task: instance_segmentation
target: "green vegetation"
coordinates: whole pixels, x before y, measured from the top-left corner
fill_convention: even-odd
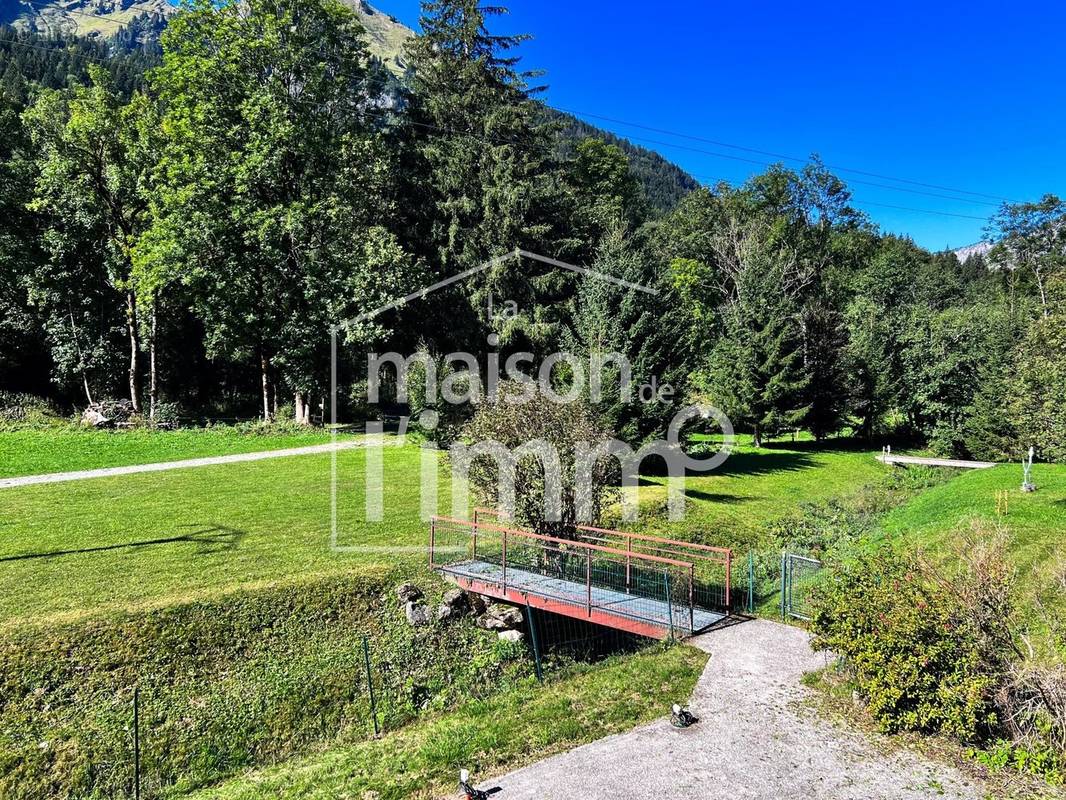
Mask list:
[[[299,577],[344,573],[361,564],[392,563],[398,556],[385,552],[333,552],[330,548],[330,455],[314,455],[233,465],[226,465],[10,489],[0,492],[4,536],[0,539],[3,579],[0,588],[0,625],[65,620],[117,610],[161,606],[222,594],[237,588]],[[419,469],[418,447],[385,448],[384,479],[389,488],[383,523],[362,522],[364,450],[338,453],[339,545],[423,545],[426,528],[419,518],[419,487],[411,478]],[[398,555],[399,559],[422,564],[421,554]],[[449,497],[445,484],[439,496]]]
[[[173,786],[194,787],[209,784],[244,767],[274,762],[320,745],[358,742],[373,733],[362,638],[368,637],[378,722],[386,730],[396,729],[420,713],[439,713],[461,703],[529,682],[533,668],[523,646],[506,643],[474,627],[470,616],[414,630],[395,595],[396,574],[348,575],[322,579],[307,575],[287,584],[242,591],[225,598],[177,604],[155,611],[114,614],[83,623],[20,630],[0,639],[0,688],[5,699],[0,715],[0,796],[12,798],[127,796],[133,759],[129,739],[133,687],[140,687],[143,790],[153,797]],[[440,586],[423,574],[423,587]]]
[[[93,430],[72,424],[35,430],[29,429],[0,432],[0,478],[123,466],[272,450],[330,443],[331,435],[321,430],[299,428],[280,433],[264,426],[248,426],[244,428],[225,426],[197,429],[180,429],[171,431],[137,430]]]
[[[994,528],[978,526],[957,544],[953,561],[936,565],[912,552],[901,553],[887,547],[865,552],[836,565],[816,591],[812,626],[815,646],[839,655],[837,682],[842,680],[882,730],[940,734],[972,746],[971,755],[988,766],[1009,767],[1043,776],[1051,783],[1061,783],[1066,773],[1066,639],[1061,619],[1052,616],[1034,625],[1031,608],[1020,603],[1016,573],[1007,562]]]
[[[1066,567],[1066,466],[1037,464],[1033,470],[1038,489],[1035,493],[1021,493],[1022,469],[1017,465],[1002,465],[992,469],[967,472],[942,485],[929,489],[887,515],[883,523],[883,539],[923,549],[933,554],[952,554],[976,526],[987,535],[990,530],[1000,529],[1004,541],[1006,557],[1020,572],[1019,588],[1030,601],[1055,581]],[[1005,515],[997,514],[997,492],[1007,493]]]
[[[461,764],[481,776],[518,766],[661,716],[670,703],[689,695],[706,661],[706,655],[696,649],[678,646],[664,650],[660,648],[607,662],[539,688],[530,684],[416,724],[378,740],[317,755],[256,772],[192,796],[196,800],[288,800],[307,798],[326,800],[342,796],[359,797],[372,790],[383,800],[453,792]]]
[[[335,574],[366,564],[393,563],[397,558],[421,564],[421,554],[394,554],[370,551],[336,552],[330,551],[330,455],[316,455],[247,463],[9,489],[0,492],[2,582],[0,586],[0,625],[74,618],[122,608],[159,607],[293,576]],[[829,449],[802,444],[758,450],[741,446],[722,471],[688,478],[688,515],[675,527],[665,519],[665,488],[652,478],[641,489],[644,527],[740,549],[767,544],[766,527],[785,507],[856,491],[884,471],[867,452]],[[418,446],[384,447],[385,519],[381,524],[362,521],[365,452],[360,449],[339,452],[339,544],[422,546],[426,528],[419,518],[419,487],[410,477],[419,473],[420,453]],[[215,441],[208,431],[195,433],[86,432],[86,441],[116,442],[134,463],[158,459],[162,443],[174,441],[196,448]],[[15,461],[28,461],[52,432],[9,435],[25,449],[14,453]],[[442,469],[439,496],[443,513],[449,500],[447,471]],[[64,460],[64,449],[48,469],[70,470],[76,462]],[[189,457],[190,451],[175,450],[173,458]]]
[[[1000,563],[998,571],[977,581],[938,580],[918,562],[889,553],[865,555],[837,568],[817,593],[812,627],[816,635],[814,646],[838,654],[872,715],[886,732],[913,730],[949,735],[971,742],[989,730],[994,722],[994,694],[1003,677],[1007,656],[1000,626],[1006,624],[1006,567]],[[988,613],[977,615],[969,602],[984,593]]]
[[[767,533],[769,525],[805,503],[859,494],[863,487],[882,478],[886,470],[874,459],[871,451],[842,442],[815,443],[805,436],[798,442],[776,441],[759,448],[753,446],[750,437],[740,436],[730,459],[713,472],[685,477],[686,513],[684,519],[675,523],[666,522],[666,479],[652,475],[642,478],[640,527],[651,533],[668,531],[683,538],[715,545],[735,547],[741,555],[752,547],[768,544]]]

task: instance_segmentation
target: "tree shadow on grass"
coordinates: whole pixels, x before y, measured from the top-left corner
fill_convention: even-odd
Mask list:
[[[55,558],[70,555],[95,553],[127,549],[134,550],[146,547],[171,544],[188,543],[195,545],[194,555],[205,555],[238,549],[242,539],[247,535],[245,531],[220,525],[215,525],[184,534],[156,539],[86,548],[36,553],[30,553],[0,557],[0,563],[25,560]]]
[[[709,492],[687,486],[684,491],[686,497],[690,499],[695,499],[710,502],[731,504],[749,502],[758,498],[754,496]]]
[[[723,464],[710,471],[686,470],[686,477],[717,476],[754,476],[789,471],[794,471],[817,466],[817,462],[808,453],[762,451],[760,452],[733,452]],[[645,459],[640,466],[640,485],[653,485],[657,482],[645,480],[645,477],[664,477],[668,475],[666,462],[660,457],[652,455]]]

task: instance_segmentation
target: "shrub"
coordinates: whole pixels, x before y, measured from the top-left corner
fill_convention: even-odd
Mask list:
[[[23,393],[17,393],[0,390],[0,430],[10,430],[24,428],[34,428],[62,424],[62,420],[54,406],[46,399]]]
[[[170,402],[157,402],[155,408],[154,424],[158,426],[177,427],[181,425],[182,409],[178,403]]]
[[[947,578],[913,555],[901,555],[886,549],[862,555],[836,569],[815,594],[813,626],[816,647],[838,654],[869,710],[882,729],[889,732],[908,730],[949,735],[969,742],[990,734],[997,722],[995,694],[1004,681],[1010,659],[1016,655],[1011,634],[1010,590],[1013,581],[999,554],[979,547],[962,571]]]
[[[558,487],[552,487],[546,475],[545,465],[535,453],[522,454],[514,459],[514,517],[517,522],[541,533],[565,537],[572,534],[577,523],[579,498],[588,499],[592,520],[598,520],[605,504],[614,494],[613,481],[617,475],[618,460],[604,456],[594,464],[588,476],[579,475],[576,454],[579,442],[594,448],[610,439],[586,403],[579,400],[560,404],[544,396],[531,384],[507,382],[500,385],[497,399],[479,405],[473,418],[464,430],[464,438],[476,444],[489,442],[502,444],[513,454],[522,446],[532,442],[546,442],[559,463]],[[493,458],[475,454],[469,461],[469,479],[484,501],[500,505],[499,465]],[[546,498],[556,489],[561,503],[561,520],[551,520],[545,509]]]

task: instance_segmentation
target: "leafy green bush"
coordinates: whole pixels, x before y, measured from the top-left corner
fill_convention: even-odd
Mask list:
[[[816,647],[836,653],[843,661],[870,712],[883,730],[891,732],[905,730],[944,734],[970,742],[991,732],[997,722],[994,694],[1003,681],[1009,659],[1014,655],[1010,633],[1009,574],[990,558],[977,567],[950,577],[941,576],[917,558],[883,550],[859,556],[835,570],[815,594],[813,627]]]
[[[237,422],[232,427],[239,435],[254,436],[266,436],[300,434],[305,433],[309,430],[308,426],[291,420],[279,419],[268,421],[259,419]]]
[[[368,637],[379,721],[388,730],[426,709],[440,709],[528,680],[532,671],[523,649],[476,628],[468,618],[414,629],[408,625],[388,577],[342,577],[238,593],[219,599],[47,629],[21,629],[0,638],[0,796],[13,800],[53,798],[110,798],[131,796],[133,686],[140,686],[142,797],[158,797],[170,787],[187,788],[211,783],[241,768],[276,761],[318,745],[356,742],[373,733],[362,639]]]
[[[0,431],[30,428],[46,427],[65,423],[51,402],[43,398],[23,393],[17,393],[0,390]]]

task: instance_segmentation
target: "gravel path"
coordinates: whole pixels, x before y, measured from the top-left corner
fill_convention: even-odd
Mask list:
[[[502,787],[497,800],[619,800],[678,799],[778,800],[785,797],[842,800],[906,800],[935,797],[945,800],[979,800],[985,793],[954,769],[927,761],[914,753],[896,750],[821,718],[801,702],[809,691],[799,683],[803,673],[825,666],[824,656],[811,652],[806,632],[793,627],[762,620],[740,624],[697,637],[691,642],[712,655],[688,706],[701,721],[685,731],[672,728],[667,718],[587,745],[485,783],[482,788]]]
[[[23,486],[71,481],[106,477],[173,470],[287,457],[318,454],[350,449],[363,446],[363,442],[353,441],[256,452],[209,457],[136,465],[59,473],[55,473],[0,479],[0,489],[13,488]]]

